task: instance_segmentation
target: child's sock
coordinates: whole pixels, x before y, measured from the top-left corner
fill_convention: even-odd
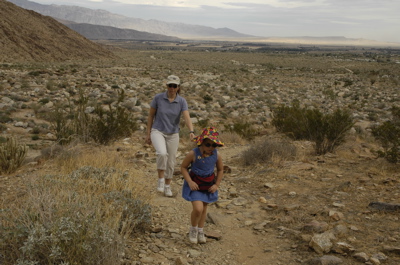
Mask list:
[[[204,233],[204,229],[202,228],[198,228],[198,232],[200,233]]]
[[[192,230],[197,231],[198,231],[198,227],[197,226],[195,227],[191,226],[190,229],[190,231],[194,231]]]

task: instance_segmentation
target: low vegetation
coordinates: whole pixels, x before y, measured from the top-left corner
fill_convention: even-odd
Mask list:
[[[299,102],[294,102],[292,106],[287,106],[283,105],[273,110],[273,115],[272,124],[276,127],[277,131],[284,133],[293,139],[298,140],[309,140],[314,142],[316,154],[320,155],[332,151],[345,141],[346,133],[353,127],[354,123],[352,118],[350,112],[341,109],[337,109],[332,113],[323,114],[319,109],[312,109],[305,107],[300,107]]]
[[[293,161],[296,157],[297,151],[295,145],[289,141],[278,140],[274,139],[266,139],[252,144],[248,149],[241,154],[241,160],[245,166],[251,166],[259,164],[267,165],[280,165],[286,161]]]
[[[396,163],[400,161],[400,107],[393,107],[391,110],[392,114],[392,118],[384,122],[380,125],[376,126],[372,129],[372,133],[375,138],[382,144],[383,151],[378,151],[378,155],[386,158],[389,162]]]
[[[128,172],[113,154],[104,150],[95,154],[89,151],[72,151],[60,154],[58,162],[57,173],[45,174],[39,176],[31,182],[28,193],[23,197],[7,205],[1,205],[0,218],[0,252],[3,264],[118,264],[123,254],[124,241],[134,234],[144,231],[151,223],[151,208],[147,201],[147,196],[141,192],[138,182],[139,172]]]
[[[4,173],[9,174],[14,172],[20,167],[24,160],[27,154],[28,148],[27,146],[18,142],[16,138],[12,137],[8,137],[4,143],[0,144],[0,173]]]

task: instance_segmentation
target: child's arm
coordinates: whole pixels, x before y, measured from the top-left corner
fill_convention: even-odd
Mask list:
[[[222,157],[218,152],[218,156],[216,164],[217,169],[217,173],[216,175],[217,179],[215,184],[211,187],[210,187],[208,191],[211,193],[213,193],[218,190],[218,189],[223,178],[223,164]]]
[[[188,168],[193,161],[194,161],[195,155],[194,151],[192,149],[186,156],[183,161],[181,165],[181,172],[184,178],[188,184],[191,190],[198,190],[199,188],[197,184],[193,181],[192,180],[189,174],[188,169]]]

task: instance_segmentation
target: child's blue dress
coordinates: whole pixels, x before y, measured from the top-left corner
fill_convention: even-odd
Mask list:
[[[198,146],[197,148],[193,149],[195,153],[195,160],[192,164],[190,170],[194,173],[199,176],[207,176],[211,175],[214,171],[216,164],[218,156],[217,149],[214,149],[212,155],[207,157],[203,157]],[[192,191],[185,179],[182,190],[182,196],[185,200],[190,201],[201,201],[206,203],[210,203],[218,201],[218,190],[213,193],[206,191],[196,191],[198,190]]]

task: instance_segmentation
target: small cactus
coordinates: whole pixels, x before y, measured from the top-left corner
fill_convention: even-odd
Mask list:
[[[13,137],[9,137],[6,142],[0,145],[0,173],[5,173],[7,174],[15,172],[21,165],[25,158],[27,154],[28,146],[19,144],[17,140]]]

